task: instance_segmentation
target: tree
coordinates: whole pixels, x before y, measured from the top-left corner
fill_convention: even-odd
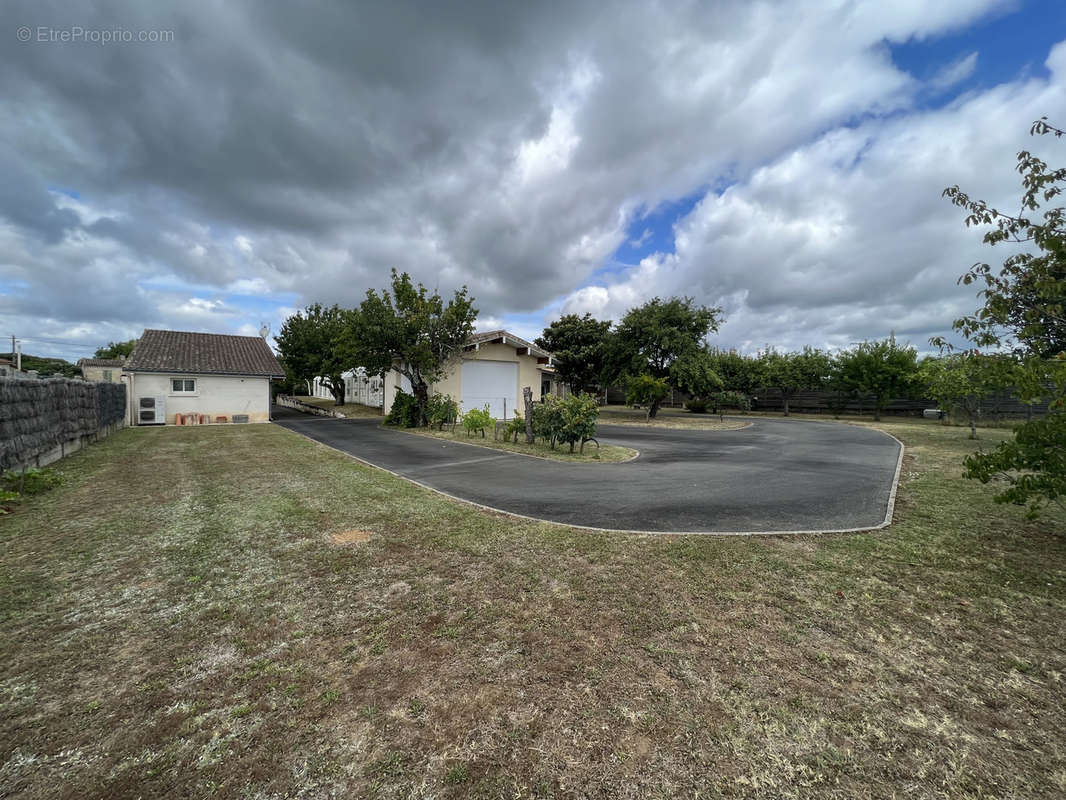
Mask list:
[[[973,200],[956,185],[943,191],[953,204],[967,211],[966,226],[991,226],[982,239],[992,247],[1004,242],[1024,245],[1023,251],[1008,256],[998,270],[984,263],[975,264],[959,280],[964,285],[976,284],[983,287],[978,295],[984,303],[974,314],[955,320],[953,327],[978,347],[1012,350],[1018,360],[1013,381],[1023,401],[1030,402],[1047,397],[1050,417],[1017,427],[1013,441],[1001,443],[994,451],[977,453],[965,458],[966,476],[987,483],[997,474],[1010,485],[993,497],[998,502],[1026,505],[1032,517],[1048,502],[1060,503],[1066,478],[1066,460],[1063,455],[1066,408],[1066,207],[1049,207],[1039,219],[1029,215],[1061,194],[1066,183],[1066,168],[1050,169],[1044,161],[1025,150],[1017,153],[1017,169],[1022,177],[1021,209],[1017,215],[1003,213],[980,200]],[[1064,131],[1049,124],[1046,117],[1033,123],[1030,135],[1063,137]],[[947,346],[942,337],[932,343]]]
[[[790,415],[789,403],[798,391],[813,390],[823,388],[832,370],[831,358],[821,350],[805,347],[802,351],[782,354],[769,350],[762,354],[761,359],[765,386],[779,389],[782,396],[785,417]]]
[[[723,389],[723,381],[714,369],[715,362],[710,351],[705,347],[680,356],[671,366],[670,377],[676,387],[696,399],[706,401],[711,394]]]
[[[572,393],[594,393],[601,387],[610,354],[610,321],[599,321],[587,313],[581,316],[575,314],[565,315],[552,322],[534,342],[554,355],[553,361],[558,378],[569,386]]]
[[[326,307],[316,303],[286,319],[276,339],[281,360],[287,371],[290,379],[309,383],[319,376],[333,395],[336,405],[343,405],[345,397],[345,386],[342,373],[354,365],[342,348],[342,338],[346,332],[346,313],[338,306]]]
[[[652,408],[656,409],[670,392],[670,386],[665,379],[656,378],[650,375],[645,374],[628,379],[626,389],[626,403],[635,406],[644,406],[646,410],[646,419],[650,420],[653,416],[651,412]]]
[[[874,419],[880,420],[882,411],[889,400],[910,395],[916,387],[918,380],[917,354],[915,348],[899,345],[892,335],[884,340],[861,343],[851,350],[842,352],[839,357],[841,376],[845,383],[856,391],[873,395],[875,400]]]
[[[1066,413],[1053,413],[1044,418],[1031,421],[1017,428],[1013,440],[1002,443],[992,451],[973,454],[964,458],[965,476],[986,484],[993,480],[1005,481],[1009,486],[994,497],[997,502],[1028,506],[1027,515],[1032,520],[1049,501],[1061,507],[1066,506],[1063,500],[1066,496]]]
[[[1002,357],[981,354],[977,351],[971,350],[949,354],[939,358],[928,358],[922,362],[920,370],[925,392],[943,408],[960,408],[967,415],[971,431],[970,438],[977,439],[977,420],[980,414],[983,401],[991,394],[1007,385],[1011,364]]]
[[[109,341],[107,346],[98,348],[94,354],[94,358],[101,359],[116,359],[128,357],[132,352],[137,342],[136,338],[131,340],[120,342]]]
[[[375,374],[384,374],[392,369],[407,378],[417,401],[420,425],[425,425],[430,385],[443,377],[449,362],[460,354],[473,332],[477,311],[465,285],[445,304],[439,293],[429,294],[421,282],[415,286],[407,273],[398,274],[394,268],[391,283],[392,292],[369,290],[359,309],[349,312],[344,348],[353,360]]]
[[[620,363],[624,366],[624,371],[632,375],[648,375],[666,381],[676,388],[671,373],[674,362],[700,349],[704,339],[709,333],[717,331],[721,309],[695,305],[692,298],[671,298],[664,301],[657,297],[643,305],[629,310],[617,326],[615,340]],[[649,409],[649,418],[655,417],[663,398],[654,399]]]
[[[1009,347],[1022,358],[1055,359],[1066,350],[1066,207],[1051,208],[1044,213],[1042,223],[1030,218],[1026,213],[1038,211],[1041,204],[1058,196],[1066,183],[1066,167],[1050,171],[1046,163],[1026,150],[1017,154],[1017,171],[1022,175],[1023,195],[1019,215],[1005,214],[979,200],[973,200],[956,185],[942,192],[955,205],[969,212],[965,221],[967,226],[992,225],[993,229],[985,233],[983,241],[992,246],[1004,242],[1032,245],[1023,251],[1007,257],[998,272],[986,263],[975,264],[958,281],[965,285],[985,285],[978,295],[985,305],[972,315],[956,320],[952,326],[979,347]],[[1064,132],[1048,124],[1044,118],[1033,123],[1031,135],[1052,133],[1061,138]]]
[[[725,389],[751,396],[758,389],[765,385],[765,379],[762,360],[754,357],[741,355],[734,350],[709,349],[712,369],[722,380]]]

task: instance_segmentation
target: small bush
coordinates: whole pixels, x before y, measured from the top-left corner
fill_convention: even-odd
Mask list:
[[[558,432],[562,426],[562,417],[561,408],[558,402],[559,398],[554,396],[547,396],[543,403],[536,404],[533,409],[532,424],[535,437],[548,443],[553,450],[557,440]]]
[[[694,398],[685,403],[686,407],[691,413],[704,414],[708,412],[708,401],[701,398]]]
[[[522,416],[516,415],[509,423],[504,432],[505,441],[509,439],[516,443],[519,435],[525,435],[525,421]]]
[[[385,419],[385,425],[410,428],[418,426],[419,414],[417,398],[413,395],[398,389],[389,413]]]
[[[441,431],[444,425],[452,423],[458,419],[459,413],[458,404],[448,395],[433,394],[429,399],[426,413],[428,425],[435,427]]]
[[[543,403],[534,406],[533,421],[534,434],[548,442],[553,450],[557,442],[569,443],[571,453],[575,445],[595,436],[599,410],[597,399],[587,394],[580,394],[563,397],[547,396]]]
[[[14,491],[0,489],[0,516],[11,512],[16,504],[21,500],[21,495]]]
[[[485,430],[493,425],[494,421],[489,410],[489,406],[486,404],[483,409],[472,409],[468,411],[463,415],[462,422],[464,428],[467,432],[468,436],[476,432],[480,431],[484,439],[485,435]]]
[[[22,471],[9,470],[3,473],[0,488],[25,496],[34,495],[47,491],[61,484],[61,477],[55,470],[48,468],[28,468]]]
[[[711,394],[708,398],[708,407],[712,413],[719,414],[726,409],[733,409],[745,412],[751,410],[751,403],[750,399],[746,394],[736,391],[724,391]]]

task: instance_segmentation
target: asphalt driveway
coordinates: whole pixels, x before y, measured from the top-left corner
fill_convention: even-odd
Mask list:
[[[376,420],[315,417],[275,406],[275,423],[439,491],[499,510],[572,525],[631,531],[730,533],[821,531],[873,528],[886,520],[902,446],[892,437],[871,429],[843,424],[757,418],[749,428],[730,431],[681,430],[599,425],[599,441],[638,449],[640,458],[626,463],[578,464],[548,461],[386,429]]]

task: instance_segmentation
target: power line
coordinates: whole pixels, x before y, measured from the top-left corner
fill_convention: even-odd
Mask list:
[[[82,347],[92,347],[92,343],[78,342],[70,340],[63,340],[32,336],[25,336],[23,337],[18,337],[21,341],[25,342],[29,341],[56,344],[64,344]]]

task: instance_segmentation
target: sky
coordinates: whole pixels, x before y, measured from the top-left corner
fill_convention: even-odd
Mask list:
[[[823,0],[684,2],[261,3],[241,0],[55,2],[8,0],[0,30],[0,336],[19,336],[25,351],[75,360],[107,342],[134,338],[146,327],[254,335],[312,302],[356,306],[369,288],[384,288],[394,267],[446,295],[465,284],[477,301],[480,330],[505,328],[530,339],[564,312],[615,320],[652,297],[686,296],[723,311],[711,344],[753,352],[763,347],[836,349],[890,334],[921,349],[979,304],[974,289],[956,281],[974,261],[1002,262],[1008,248],[989,249],[941,193],[952,184],[1012,212],[1021,196],[1014,155],[1028,148],[1058,166],[1066,157],[1065,141],[1028,136],[1033,119],[1066,122],[1066,3],[1049,0]]]

